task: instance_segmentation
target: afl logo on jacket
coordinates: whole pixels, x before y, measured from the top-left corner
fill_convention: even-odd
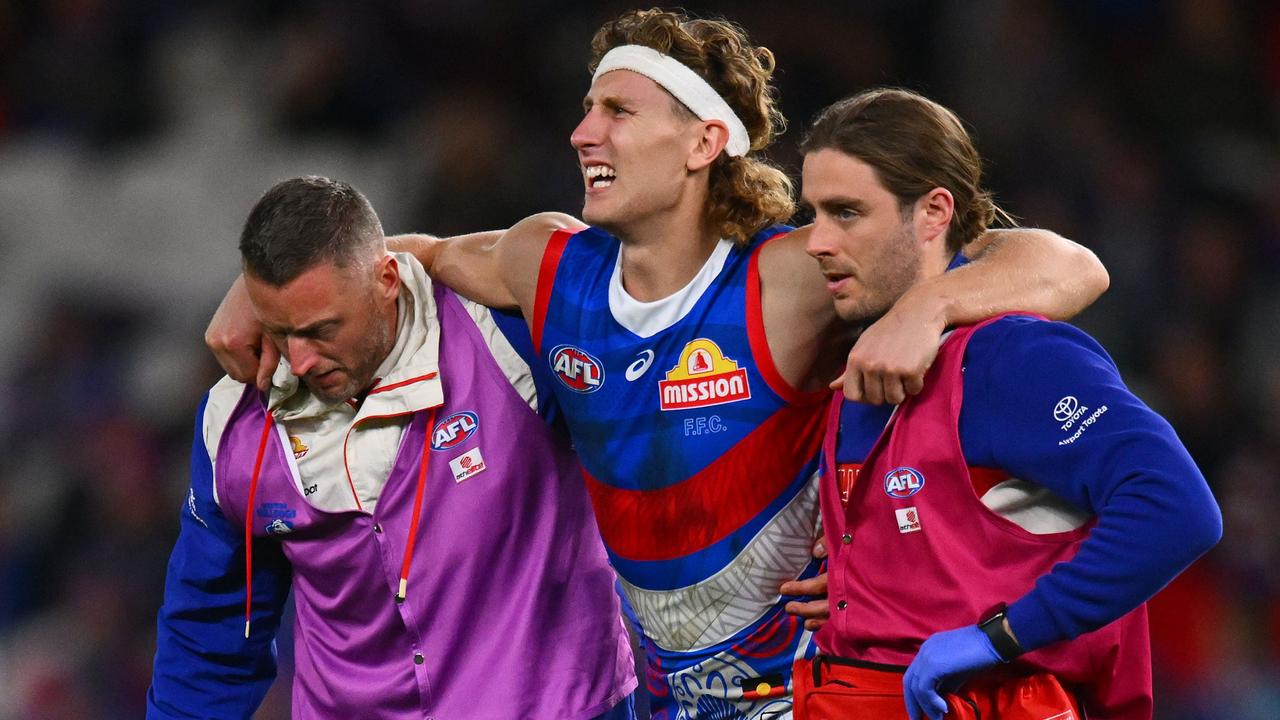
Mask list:
[[[600,389],[604,381],[604,369],[600,361],[582,349],[571,345],[559,345],[552,349],[548,357],[552,371],[562,384],[574,392],[589,393]]]
[[[463,443],[475,433],[478,428],[478,417],[475,413],[468,411],[461,411],[448,416],[436,424],[431,434],[431,450],[439,451],[451,449]]]
[[[913,496],[923,488],[925,483],[925,477],[918,471],[909,467],[898,467],[888,472],[884,478],[885,492],[892,498],[907,498]]]

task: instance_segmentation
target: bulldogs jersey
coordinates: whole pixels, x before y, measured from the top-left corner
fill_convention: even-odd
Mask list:
[[[758,262],[761,246],[784,228],[763,231],[743,248],[723,240],[691,283],[670,298],[643,304],[629,297],[621,285],[620,242],[598,228],[553,234],[541,265],[532,328],[533,346],[578,451],[604,541],[647,648],[649,688],[656,717],[787,717],[791,663],[810,652],[811,642],[800,621],[784,612],[780,583],[817,573],[810,551],[817,534],[817,490],[815,475],[823,425],[825,393],[801,394],[785,383],[770,358],[761,320]]]

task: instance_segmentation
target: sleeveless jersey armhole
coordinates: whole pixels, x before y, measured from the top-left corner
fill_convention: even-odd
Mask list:
[[[788,233],[784,232],[774,235],[763,241],[751,251],[745,289],[746,319],[750,348],[759,372],[771,389],[789,405],[808,405],[829,397],[827,389],[805,392],[793,386],[783,378],[774,363],[765,331],[762,308],[762,291],[759,273],[759,260],[765,246]]]
[[[543,328],[560,260],[569,239],[576,231],[558,230],[552,234],[541,260],[535,294],[535,302],[531,326],[531,334],[534,353],[540,354]]]

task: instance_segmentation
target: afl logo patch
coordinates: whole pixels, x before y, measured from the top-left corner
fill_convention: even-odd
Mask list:
[[[604,369],[599,360],[580,348],[569,345],[559,345],[552,349],[548,357],[549,363],[554,374],[564,386],[575,392],[582,393],[589,393],[600,389],[604,380]]]
[[[463,411],[452,414],[440,421],[433,429],[431,435],[431,448],[435,451],[441,451],[453,448],[464,442],[474,434],[478,428],[478,417],[475,413],[468,411]]]
[[[923,488],[925,483],[925,477],[918,471],[909,467],[898,467],[887,473],[884,479],[885,493],[891,497],[896,498],[907,498],[913,496]]]

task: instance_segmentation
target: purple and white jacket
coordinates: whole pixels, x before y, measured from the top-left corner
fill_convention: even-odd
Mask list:
[[[302,390],[270,395],[224,380],[207,396],[196,431],[191,487],[166,585],[147,717],[249,717],[275,676],[273,641],[290,584],[296,601],[294,718],[591,718],[608,711],[636,688],[633,662],[609,568],[576,462],[564,442],[531,410],[508,354],[495,353],[488,315],[427,280],[415,260],[399,255],[403,284],[400,333],[414,333],[416,346],[392,352],[397,366],[380,368],[381,378],[360,407],[322,408]],[[311,446],[332,451],[323,465],[300,471]],[[377,467],[376,479],[357,472]],[[381,466],[370,453],[381,445]]]

